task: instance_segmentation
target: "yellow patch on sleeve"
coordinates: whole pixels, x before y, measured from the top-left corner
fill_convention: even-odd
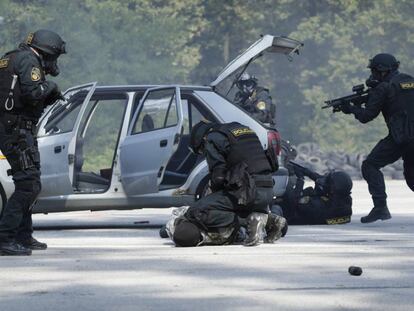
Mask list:
[[[256,107],[260,110],[265,110],[266,108],[266,103],[263,101],[259,101],[256,105]]]
[[[9,63],[9,58],[2,58],[4,59],[0,59],[0,68],[7,68]]]
[[[29,33],[26,39],[26,44],[30,44],[29,45],[32,43],[34,35],[34,33]]]
[[[41,72],[39,68],[35,67],[33,67],[31,73],[31,80],[35,82],[40,80],[41,78]]]
[[[403,82],[405,83],[400,83],[400,84],[401,89],[405,89],[403,90],[410,89],[414,89],[414,82]]]

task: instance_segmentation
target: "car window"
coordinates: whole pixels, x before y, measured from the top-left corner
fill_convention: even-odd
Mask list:
[[[175,89],[163,89],[161,90],[157,90],[150,92],[144,101],[142,106],[140,109],[138,117],[133,126],[132,134],[142,133],[176,125],[178,121],[178,115],[175,97]]]
[[[87,172],[94,172],[99,173],[99,170],[105,168],[111,168],[120,130],[122,126],[124,115],[127,104],[127,98],[126,94],[107,94],[93,96],[87,107],[87,118],[82,119],[80,135],[77,141],[81,140],[82,147],[81,154],[83,161],[82,171]]]
[[[60,134],[67,133],[72,131],[81,107],[84,100],[88,91],[82,90],[73,95],[69,98],[67,102],[60,102],[56,104],[50,112],[48,118],[47,116],[47,121],[44,122],[39,130],[38,137],[47,136]]]

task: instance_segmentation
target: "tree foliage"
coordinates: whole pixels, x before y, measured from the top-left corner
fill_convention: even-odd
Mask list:
[[[314,0],[308,1],[286,0],[246,0],[242,1],[194,0],[126,0],[122,1],[108,0],[37,0],[1,0],[0,5],[0,53],[10,50],[31,31],[40,28],[50,28],[61,34],[67,42],[69,53],[61,58],[62,75],[57,79],[63,88],[95,80],[102,84],[152,84],[175,83],[208,84],[228,62],[263,34],[282,34],[301,40],[305,43],[304,51],[291,62],[281,55],[266,55],[249,70],[258,77],[261,84],[269,88],[277,104],[278,126],[283,136],[297,143],[307,141],[316,141],[325,149],[341,149],[349,151],[369,150],[378,139],[387,133],[381,118],[367,125],[362,125],[351,117],[319,109],[325,99],[349,94],[352,86],[363,82],[370,75],[366,67],[369,58],[380,52],[393,52],[401,62],[401,70],[408,73],[414,73],[414,63],[412,59],[414,44],[414,2],[407,0]]]

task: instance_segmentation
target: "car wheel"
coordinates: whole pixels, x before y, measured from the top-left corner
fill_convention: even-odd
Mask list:
[[[3,213],[3,209],[7,202],[7,198],[4,190],[1,184],[0,185],[0,219]]]
[[[206,196],[212,192],[209,184],[210,176],[211,175],[207,175],[206,177],[202,179],[197,188],[196,193],[196,200]]]

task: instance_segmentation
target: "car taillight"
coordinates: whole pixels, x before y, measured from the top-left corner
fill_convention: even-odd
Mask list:
[[[276,155],[280,155],[281,149],[281,138],[279,132],[272,130],[270,131],[268,131],[268,148],[272,148],[274,152]]]

